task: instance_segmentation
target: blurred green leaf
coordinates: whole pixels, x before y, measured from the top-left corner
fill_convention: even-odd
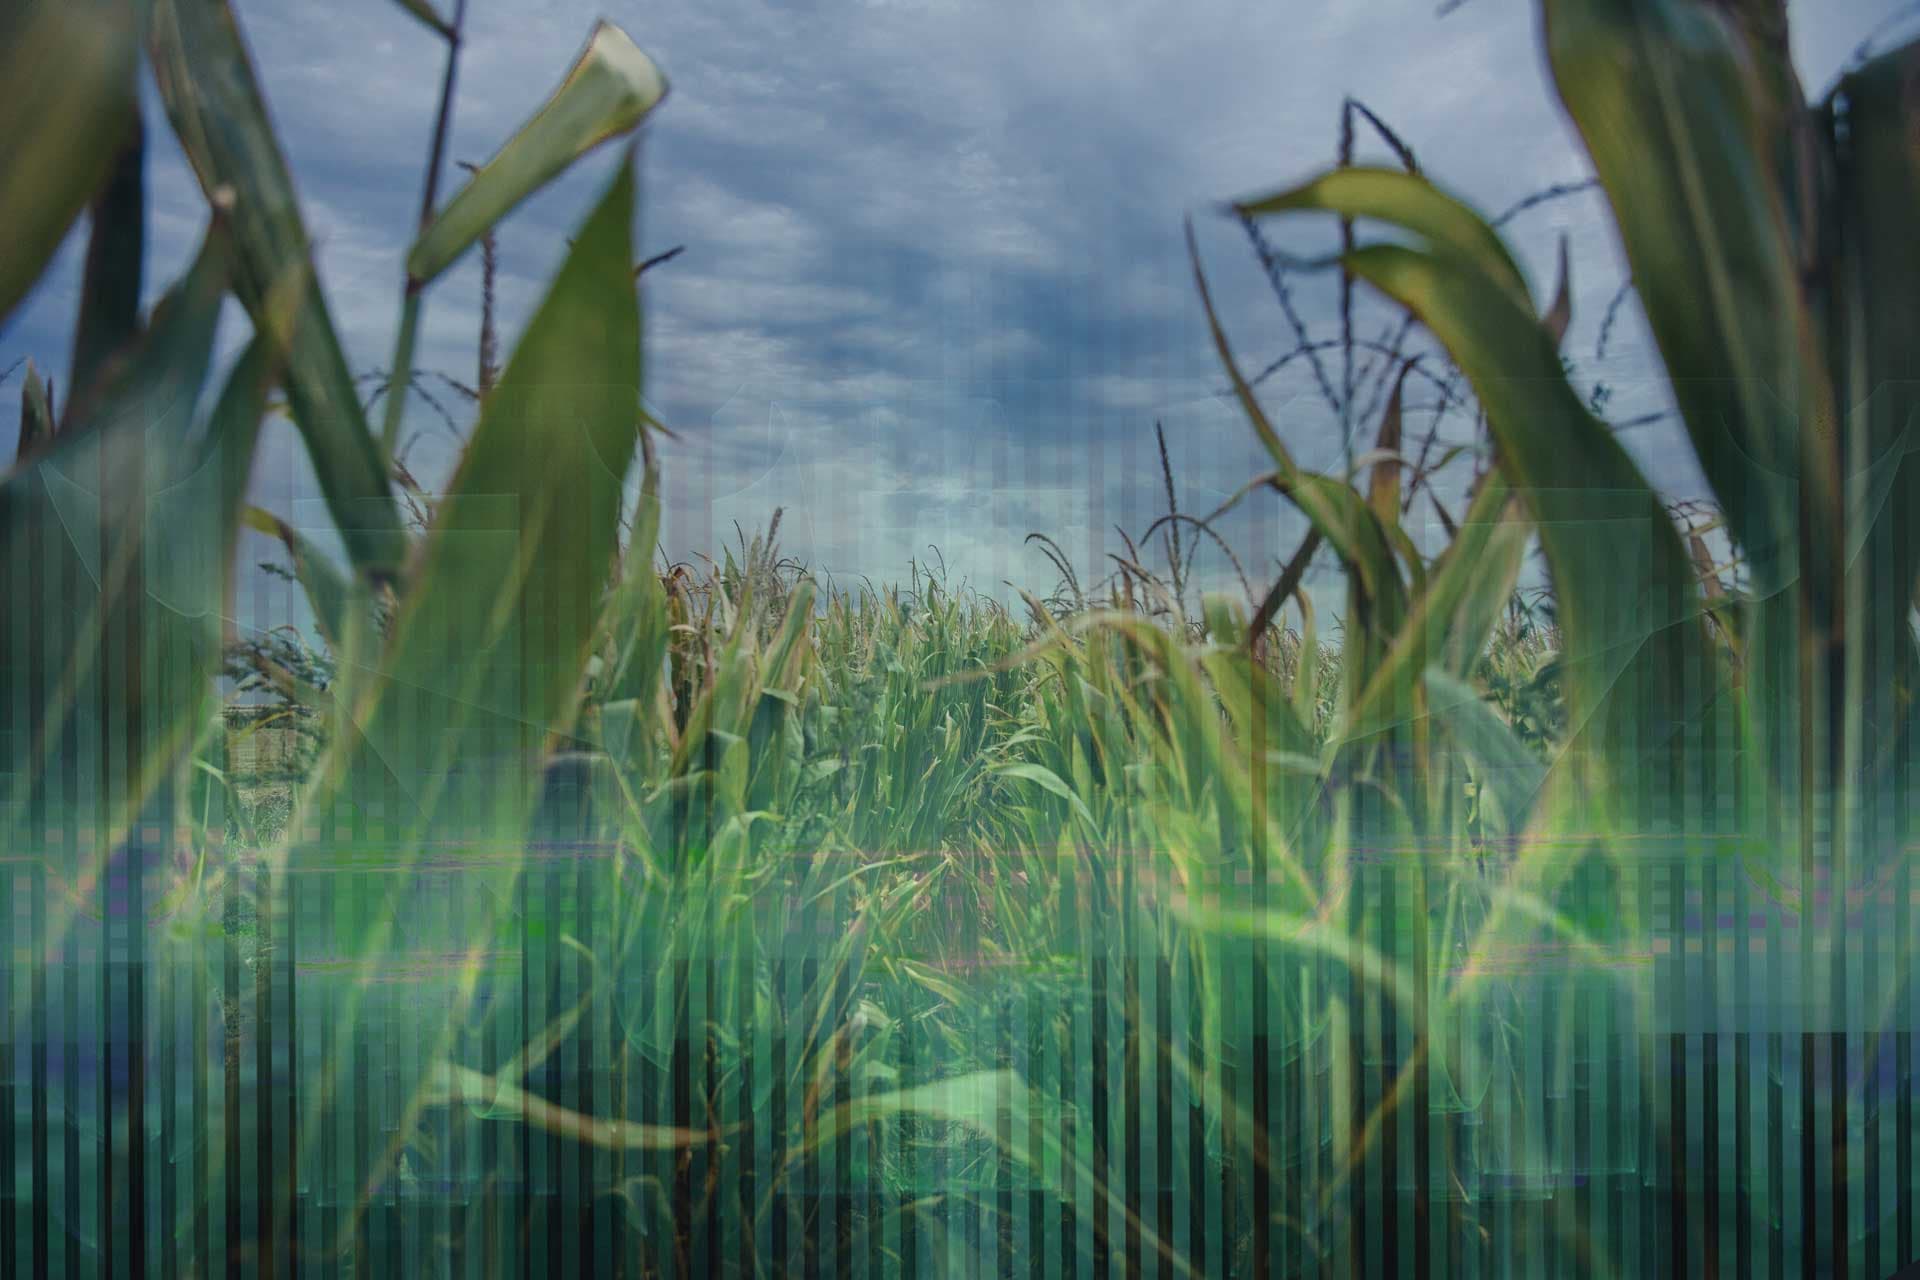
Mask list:
[[[1521,740],[1492,707],[1480,689],[1436,665],[1424,673],[1427,708],[1457,746],[1480,765],[1479,777],[1496,792],[1504,825],[1509,832],[1518,831],[1545,779],[1546,766]]]
[[[1801,279],[1814,276],[1813,252],[1821,233],[1801,166],[1784,163],[1806,110],[1786,81],[1761,74],[1749,33],[1703,5],[1664,0],[1546,0],[1541,11],[1554,81],[1604,184],[1639,294],[1698,460],[1744,558],[1751,585],[1743,634],[1755,742],[1771,780],[1770,793],[1792,805],[1824,789],[1847,745],[1840,734],[1825,734],[1831,758],[1825,765],[1801,749],[1811,725],[1827,723],[1855,695],[1828,675],[1841,669],[1845,505],[1843,476],[1849,470],[1820,333]]]
[[[233,260],[225,226],[216,222],[187,277],[161,300],[148,330],[92,396],[76,407],[60,437],[0,485],[0,594],[40,627],[55,626],[60,637],[15,651],[8,661],[33,707],[15,740],[31,745],[10,797],[28,813],[40,798],[62,796],[75,821],[100,823],[110,834],[124,828],[201,729],[219,651],[237,508],[270,378],[260,359],[244,358],[206,421],[194,416]],[[76,789],[76,770],[110,744],[129,762],[94,798]],[[10,647],[26,643],[23,627],[12,632]]]
[[[1476,388],[1515,488],[1531,508],[1554,579],[1564,650],[1572,728],[1579,748],[1610,773],[1614,791],[1593,798],[1620,814],[1645,812],[1655,793],[1684,791],[1704,712],[1725,690],[1725,673],[1703,625],[1704,610],[1689,559],[1659,500],[1612,434],[1586,410],[1562,373],[1552,339],[1540,321],[1476,269],[1444,253],[1377,244],[1359,250],[1347,259],[1355,274],[1415,311],[1452,353]]]
[[[1920,282],[1920,237],[1914,234],[1915,211],[1920,209],[1920,72],[1920,41],[1868,62],[1842,79],[1822,116],[1833,172],[1827,219],[1838,247],[1824,296],[1830,356],[1852,448],[1846,465],[1849,479],[1846,563],[1864,582],[1849,602],[1848,635],[1888,637],[1892,641],[1867,656],[1876,666],[1861,682],[1862,733],[1884,759],[1892,759],[1891,745],[1916,733],[1910,713],[1920,686],[1920,668],[1907,624],[1907,607],[1920,572],[1920,380],[1914,375],[1913,354],[1920,349],[1920,320],[1912,301]]]
[[[1497,233],[1465,205],[1444,195],[1428,179],[1396,169],[1357,166],[1329,171],[1305,184],[1264,197],[1235,202],[1232,209],[1242,217],[1256,218],[1292,212],[1329,211],[1346,217],[1374,219],[1402,227],[1473,262],[1495,284],[1510,291],[1519,305],[1528,306],[1529,297],[1524,275]]]
[[[30,358],[26,365],[22,388],[20,421],[16,450],[16,461],[24,461],[53,438],[55,427],[48,387]]]
[[[1217,318],[1190,225],[1186,231],[1189,259],[1216,351],[1229,375],[1239,403],[1276,466],[1271,482],[1318,528],[1348,566],[1377,613],[1376,621],[1389,631],[1397,627],[1406,608],[1405,589],[1395,565],[1394,553],[1380,521],[1361,494],[1342,481],[1305,471],[1297,465],[1239,369],[1223,329]]]
[[[428,224],[409,252],[406,266],[416,288],[437,277],[504,216],[590,150],[637,127],[668,90],[658,66],[619,28],[603,21],[597,25],[573,67],[545,104]]]
[[[398,5],[428,28],[444,37],[451,35],[452,29],[446,20],[441,17],[428,0],[394,0]]]
[[[176,134],[205,191],[214,199],[224,187],[236,192],[232,217],[237,256],[236,293],[259,327],[263,324],[270,289],[292,266],[309,262],[309,247],[295,192],[234,18],[226,0],[154,0],[149,36],[155,80]],[[378,445],[368,430],[353,380],[317,282],[310,274],[283,381],[292,414],[303,435],[320,487],[357,571],[393,574],[405,560],[406,541]]]
[[[132,343],[139,331],[139,309],[144,253],[144,135],[137,109],[130,114],[128,134],[116,154],[108,178],[92,203],[90,233],[69,375],[67,380],[69,405],[85,395],[108,360]]]
[[[362,742],[353,748],[357,786],[397,786],[406,797],[408,829],[419,834],[442,812],[509,840],[523,829],[549,738],[571,722],[595,624],[614,564],[623,484],[637,443],[640,364],[638,300],[629,269],[636,178],[630,154],[580,234],[485,407],[429,533],[417,571],[405,589],[381,672],[355,710]]]
[[[1354,274],[1410,309],[1448,349],[1481,397],[1508,481],[1531,509],[1554,579],[1564,644],[1564,666],[1575,748],[1608,774],[1605,785],[1588,788],[1596,831],[1616,829],[1607,816],[1673,813],[1702,748],[1708,708],[1720,705],[1727,678],[1702,622],[1704,610],[1689,559],[1657,496],[1607,427],[1588,412],[1564,375],[1553,336],[1533,311],[1529,295],[1477,249],[1463,254],[1454,246],[1474,241],[1457,230],[1463,219],[1478,217],[1414,175],[1380,174],[1361,199],[1340,204],[1314,183],[1314,208],[1374,218],[1398,206],[1419,211],[1396,226],[1424,237],[1426,228],[1443,227],[1445,235],[1416,245],[1379,244],[1361,248],[1344,259]],[[1297,208],[1302,201],[1284,193],[1275,205]]]
[[[8,244],[0,259],[0,323],[5,321],[40,276],[69,229],[105,180],[137,115],[138,40],[142,9],[134,0],[21,0],[0,10],[0,176],[0,227],[6,228]]]

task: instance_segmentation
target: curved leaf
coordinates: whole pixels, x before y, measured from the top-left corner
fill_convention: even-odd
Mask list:
[[[1313,210],[1337,213],[1343,217],[1376,219],[1406,229],[1469,260],[1524,304],[1529,295],[1524,275],[1497,233],[1480,217],[1423,176],[1396,169],[1358,166],[1329,171],[1302,185],[1272,195],[1234,203],[1235,212],[1246,218]]]
[[[1231,380],[1237,398],[1276,467],[1273,483],[1302,511],[1353,570],[1369,601],[1374,602],[1381,622],[1390,629],[1397,626],[1405,608],[1405,590],[1396,568],[1393,550],[1377,516],[1359,493],[1346,483],[1301,469],[1285,446],[1238,367],[1214,309],[1190,224],[1187,229],[1187,245],[1191,266],[1215,348]]]
[[[1423,676],[1427,708],[1461,750],[1478,763],[1482,783],[1494,790],[1508,831],[1518,830],[1546,778],[1546,766],[1532,753],[1487,701],[1479,688],[1437,666],[1428,668]]]
[[[138,110],[129,113],[128,132],[115,157],[108,179],[92,203],[88,249],[68,380],[69,402],[92,386],[107,361],[134,341],[139,331],[139,309],[144,251],[144,138]]]
[[[651,59],[618,27],[603,20],[597,25],[571,70],[545,104],[427,225],[408,253],[407,270],[416,287],[436,278],[504,216],[590,150],[637,127],[668,90],[665,77]]]
[[[1648,821],[1677,821],[1701,747],[1707,711],[1726,687],[1721,663],[1702,623],[1703,608],[1689,558],[1659,500],[1615,438],[1584,406],[1562,372],[1552,338],[1537,318],[1476,268],[1452,256],[1394,245],[1375,245],[1348,256],[1351,271],[1412,310],[1451,352],[1475,387],[1500,450],[1501,466],[1534,513],[1556,587],[1575,751],[1590,751],[1612,786],[1590,797],[1601,812]]]

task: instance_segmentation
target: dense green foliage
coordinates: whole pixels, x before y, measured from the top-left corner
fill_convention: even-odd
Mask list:
[[[1913,1169],[1853,1171],[1912,1140],[1910,1054],[1880,1083],[1881,1035],[1906,1031],[1915,556],[1911,388],[1918,47],[1866,61],[1810,106],[1757,7],[1674,0],[1541,0],[1552,73],[1604,186],[1689,437],[1746,574],[1730,591],[1565,370],[1566,280],[1543,307],[1496,227],[1417,172],[1349,165],[1235,208],[1251,224],[1331,215],[1347,230],[1336,268],[1413,316],[1475,393],[1489,456],[1437,553],[1417,546],[1404,518],[1425,474],[1403,451],[1406,355],[1387,361],[1373,453],[1338,476],[1304,470],[1238,366],[1195,251],[1194,280],[1233,392],[1272,465],[1238,500],[1285,499],[1310,522],[1308,541],[1264,596],[1190,602],[1172,510],[1165,576],[1133,557],[1101,588],[1005,609],[914,565],[903,588],[837,591],[779,555],[776,524],[703,573],[657,563],[660,476],[644,435],[634,153],[622,153],[479,412],[454,476],[410,529],[393,449],[429,286],[521,200],[657,106],[666,81],[621,31],[602,23],[546,106],[442,207],[434,174],[403,282],[385,429],[368,423],[311,266],[298,206],[241,34],[225,0],[34,0],[0,22],[0,155],[19,252],[0,273],[2,319],[90,203],[90,256],[65,404],[27,377],[19,459],[0,485],[9,878],[6,1075],[12,1163],[37,1198],[19,1253],[39,1273],[349,1266],[376,1273],[781,1272],[801,1259],[872,1273],[1164,1264],[1164,1272],[1480,1274],[1744,1272],[1759,1228],[1812,1274],[1911,1261]],[[209,198],[203,249],[144,324],[125,294],[141,251],[140,41],[171,123]],[[224,662],[248,695],[300,708],[316,750],[291,805],[260,804],[230,767],[214,687]],[[338,565],[244,492],[274,388],[301,431],[348,556]],[[243,525],[279,536],[320,633],[229,643],[220,618]],[[1754,1157],[1757,1087],[1777,1109],[1790,1079],[1800,1092],[1799,1167]],[[253,340],[210,397],[214,323],[228,295],[245,307]],[[1338,643],[1323,638],[1303,570],[1323,546],[1341,573]],[[1525,558],[1537,547],[1550,575],[1546,609],[1520,603]],[[450,89],[459,20],[416,0],[405,7],[448,39]],[[1744,1100],[1689,1121],[1689,1086]]]

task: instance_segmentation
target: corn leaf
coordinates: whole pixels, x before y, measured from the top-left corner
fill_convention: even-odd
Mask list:
[[[1396,169],[1359,166],[1330,171],[1303,185],[1262,197],[1236,202],[1232,209],[1242,217],[1255,218],[1293,212],[1316,211],[1339,212],[1343,217],[1375,219],[1404,228],[1471,261],[1496,284],[1511,291],[1521,306],[1527,303],[1528,291],[1523,273],[1496,232],[1466,206],[1440,192],[1428,179]]]
[[[49,443],[56,432],[48,387],[30,358],[26,367],[22,388],[20,421],[16,447],[16,461],[24,461]]]
[[[1827,299],[1829,342],[1850,442],[1846,568],[1860,583],[1851,599],[1847,635],[1877,638],[1856,700],[1867,743],[1890,744],[1912,731],[1908,717],[1920,678],[1906,619],[1920,567],[1920,384],[1912,374],[1913,353],[1920,348],[1920,322],[1910,301],[1920,282],[1920,242],[1913,233],[1914,211],[1920,208],[1920,142],[1912,123],[1920,114],[1920,42],[1873,60],[1845,77],[1822,114],[1834,177],[1828,205],[1839,251]]]
[[[604,21],[598,24],[566,78],[543,106],[429,223],[408,253],[407,269],[416,288],[436,278],[510,211],[592,149],[637,127],[664,95],[668,86],[657,65],[619,28]]]
[[[70,405],[90,389],[108,359],[132,343],[139,331],[139,308],[144,252],[144,139],[138,111],[130,113],[127,135],[117,153],[107,179],[92,204],[89,240],[68,382]]]
[[[622,486],[638,439],[639,311],[629,268],[636,180],[630,155],[585,225],[483,411],[427,538],[417,575],[408,586],[380,674],[355,709],[361,742],[354,750],[355,786],[405,796],[406,831],[417,838],[443,813],[509,840],[524,828],[548,738],[571,722],[592,635],[614,559]]]
[[[1343,738],[1356,742],[1410,721],[1418,712],[1417,688],[1423,672],[1434,662],[1450,662],[1459,675],[1467,674],[1479,657],[1500,610],[1507,605],[1533,524],[1512,508],[1513,494],[1498,471],[1488,474],[1466,516],[1400,631],[1391,637],[1384,656],[1349,709]]]
[[[1662,0],[1547,0],[1542,9],[1555,82],[1604,184],[1643,304],[1703,470],[1725,510],[1731,531],[1750,555],[1757,593],[1766,594],[1794,580],[1799,477],[1830,531],[1838,516],[1837,457],[1833,455],[1831,401],[1814,327],[1797,278],[1795,251],[1768,154],[1773,140],[1761,136],[1757,84],[1746,69],[1740,37],[1701,6]]]
[[[1476,763],[1478,778],[1495,792],[1505,828],[1518,831],[1545,780],[1546,766],[1519,738],[1488,702],[1480,689],[1436,665],[1423,674],[1428,709],[1456,747]]]
[[[1392,547],[1379,519],[1358,492],[1342,481],[1305,471],[1297,465],[1239,369],[1216,314],[1190,225],[1186,235],[1191,267],[1216,350],[1230,378],[1237,399],[1276,467],[1271,481],[1309,519],[1352,570],[1362,591],[1378,612],[1378,621],[1389,629],[1397,627],[1405,611],[1405,589],[1396,567]]]
[[[37,281],[69,229],[109,174],[137,111],[139,5],[132,0],[23,0],[0,15],[0,175],[0,227],[6,227],[7,249],[0,257],[0,321],[4,321]]]
[[[0,585],[18,623],[5,632],[10,686],[25,692],[11,739],[19,745],[9,798],[15,818],[58,805],[61,819],[98,823],[111,837],[124,829],[199,731],[221,642],[221,619],[239,500],[235,476],[245,476],[266,395],[260,360],[243,359],[205,424],[194,416],[232,266],[225,228],[216,222],[188,275],[158,305],[149,329],[55,440],[0,484]],[[91,761],[123,759],[100,788],[83,785]]]
[[[210,199],[225,186],[245,195],[233,207],[233,236],[237,254],[236,293],[258,327],[266,327],[270,291],[291,264],[308,262],[309,246],[294,189],[230,7],[224,0],[154,0],[149,36],[155,80],[177,137]],[[406,542],[378,446],[368,429],[349,368],[316,280],[309,274],[283,381],[294,420],[302,432],[320,487],[357,570],[390,576],[405,559]]]
[[[1752,589],[1744,635],[1755,734],[1776,794],[1792,805],[1822,790],[1845,766],[1803,755],[1801,744],[1823,739],[1836,754],[1843,739],[1821,728],[1855,698],[1830,678],[1843,632],[1845,458],[1820,334],[1800,279],[1811,266],[1803,239],[1816,221],[1781,162],[1792,142],[1784,131],[1805,111],[1802,103],[1781,101],[1782,81],[1761,74],[1747,34],[1704,6],[1665,0],[1546,0],[1542,12],[1554,81],[1604,184],[1639,293],[1697,457],[1746,561]],[[1791,219],[1800,207],[1801,234]]]
[[[256,507],[246,507],[241,515],[244,525],[281,542],[286,550],[296,580],[300,585],[325,640],[338,651],[343,648],[346,638],[347,614],[353,595],[351,584],[329,557],[308,538],[283,519]]]
[[[1610,432],[1587,411],[1562,374],[1550,335],[1536,317],[1514,305],[1510,294],[1455,258],[1399,246],[1376,244],[1348,256],[1353,273],[1412,309],[1448,348],[1475,386],[1501,451],[1502,465],[1533,512],[1556,587],[1575,750],[1589,751],[1619,791],[1595,801],[1621,817],[1679,819],[1675,803],[1688,794],[1706,712],[1724,690],[1724,673],[1702,623],[1703,609],[1689,559],[1658,498]]]
[[[1446,238],[1417,247],[1384,244],[1361,248],[1343,259],[1351,271],[1412,310],[1453,354],[1485,404],[1505,475],[1532,508],[1561,602],[1569,704],[1579,751],[1600,768],[1615,770],[1612,790],[1592,795],[1601,830],[1613,829],[1613,820],[1659,812],[1676,821],[1679,810],[1656,803],[1683,795],[1697,757],[1702,721],[1725,683],[1700,619],[1702,610],[1689,561],[1656,496],[1615,439],[1586,409],[1562,373],[1552,336],[1502,269],[1489,271],[1485,253],[1458,253],[1456,227],[1464,207],[1442,213],[1432,206],[1451,201],[1416,176],[1380,175],[1377,188],[1397,187],[1396,201],[1416,212],[1395,224],[1418,235],[1429,226],[1447,227]],[[1366,202],[1349,207],[1316,197],[1315,206],[1354,216],[1378,216],[1391,204],[1370,188]],[[1284,193],[1275,204],[1298,204]]]
[[[451,35],[452,29],[445,19],[441,17],[428,0],[394,0],[400,7],[424,25],[443,37]]]

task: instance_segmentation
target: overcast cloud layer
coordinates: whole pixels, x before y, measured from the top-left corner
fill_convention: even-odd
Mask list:
[[[936,544],[952,578],[1000,595],[1003,579],[1045,592],[1053,569],[1021,539],[1032,529],[1056,536],[1085,572],[1164,509],[1152,424],[1164,422],[1184,510],[1206,510],[1263,468],[1249,428],[1227,403],[1185,263],[1181,220],[1192,214],[1222,309],[1246,365],[1257,367],[1292,341],[1239,230],[1208,212],[1210,202],[1282,185],[1332,161],[1341,98],[1358,96],[1406,137],[1427,172],[1491,212],[1587,170],[1545,76],[1531,4],[1478,0],[1441,19],[1432,0],[1320,3],[1100,0],[835,0],[774,6],[751,0],[472,0],[450,156],[482,161],[544,98],[604,9],[667,69],[673,91],[643,135],[643,244],[647,253],[684,243],[685,254],[646,277],[647,398],[680,439],[665,446],[668,553],[710,552],[783,506],[782,545],[836,579],[898,580]],[[328,298],[356,370],[386,363],[443,56],[440,42],[386,0],[236,0],[308,210]],[[1616,419],[1663,408],[1639,316],[1627,307],[1600,362],[1595,338],[1622,271],[1594,195],[1545,204],[1511,224],[1540,295],[1551,288],[1554,249],[1563,231],[1571,241],[1576,321],[1568,342],[1582,383],[1609,382]],[[606,153],[530,203],[503,228],[499,303],[504,354],[616,157]],[[204,202],[155,109],[151,111],[149,298],[183,267],[205,223]],[[1810,90],[1822,89],[1896,0],[1797,0],[1795,50]],[[63,372],[81,254],[78,237],[0,338],[0,370],[23,355]],[[473,381],[480,275],[476,252],[428,295],[421,368]],[[1266,387],[1275,420],[1308,464],[1338,466],[1342,435],[1302,364]],[[293,431],[275,427],[255,478],[260,500],[304,525],[324,525]],[[1222,525],[1252,577],[1265,580],[1299,537],[1299,522],[1269,496]],[[454,435],[423,398],[410,409],[411,459],[429,485],[444,474]],[[1698,484],[1671,432],[1656,424],[1629,437],[1655,480],[1681,495]],[[283,588],[254,582],[240,620],[264,625],[290,616]],[[1332,281],[1303,281],[1298,300],[1311,325],[1331,333]],[[1200,560],[1209,585],[1233,583],[1224,556]],[[463,427],[458,394],[426,383]],[[245,337],[237,316],[223,331],[229,352]],[[1363,135],[1362,157],[1387,157]]]

